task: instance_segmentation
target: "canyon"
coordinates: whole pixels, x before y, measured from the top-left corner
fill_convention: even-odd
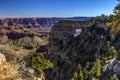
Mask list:
[[[39,23],[39,28],[37,27],[36,29],[35,25],[38,24],[35,20],[35,19],[30,18],[31,21],[27,21],[28,18],[23,21],[27,23],[19,23],[20,18],[17,22],[11,22],[15,24],[16,25],[9,25],[8,22],[12,20],[14,21],[14,19],[10,19],[10,20],[5,19],[1,22],[0,33],[0,76],[2,76],[0,79],[5,80],[5,79],[12,80],[66,80],[74,80],[74,78],[79,78],[79,80],[110,80],[110,79],[115,77],[119,78],[119,48],[120,50],[119,39],[120,39],[119,34],[112,36],[109,35],[109,29],[106,25],[104,19],[94,18],[95,19],[82,20],[64,19],[60,20],[60,19],[57,21],[53,20],[54,24],[53,27],[51,24],[51,27],[42,25],[42,28],[50,28],[50,30],[42,30],[40,29],[41,27]],[[28,23],[32,24],[31,26],[32,27],[25,27],[30,24]],[[6,21],[7,25],[3,25],[4,21]],[[79,73],[81,77],[80,79],[79,77]],[[78,77],[76,75],[77,73]],[[13,73],[8,73],[11,72]]]

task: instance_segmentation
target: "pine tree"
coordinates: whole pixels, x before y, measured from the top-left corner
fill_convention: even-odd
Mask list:
[[[112,18],[112,21],[108,22],[107,25],[108,26],[111,28],[111,32],[112,34],[119,33],[120,31],[120,1],[118,0],[118,3],[114,10],[114,14]]]
[[[106,48],[106,57],[111,58],[115,57],[117,54],[117,52],[113,46],[111,46],[109,41],[107,41]]]
[[[110,43],[111,42],[107,41],[106,46],[106,55],[109,56],[110,52]]]
[[[101,67],[102,69],[100,59],[96,59],[96,61],[95,61],[90,73],[91,73],[92,77],[94,77],[98,79],[101,77]]]
[[[83,77],[82,68],[80,64],[78,66],[77,72],[78,70],[78,80],[83,80]]]
[[[72,80],[84,80],[83,73],[82,72],[82,68],[80,64],[79,64],[76,71],[71,79]]]

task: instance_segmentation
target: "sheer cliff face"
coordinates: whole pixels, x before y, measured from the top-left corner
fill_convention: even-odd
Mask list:
[[[108,52],[106,52],[107,47],[105,46],[107,45],[106,43],[108,40],[108,30],[104,27],[98,26],[86,27],[89,26],[89,23],[84,22],[63,20],[53,26],[51,31],[50,38],[51,54],[49,57],[51,61],[52,61],[54,65],[54,69],[46,71],[45,73],[46,73],[47,80],[70,80],[70,79],[73,75],[79,63],[80,64],[82,65],[82,69],[87,69],[86,66],[88,61],[91,65],[94,65],[94,63],[96,60],[96,55],[98,55],[97,59],[100,59],[102,63],[104,63],[104,61],[102,62],[102,60],[104,57],[109,59],[108,56],[106,56]],[[116,61],[116,59],[113,61],[114,62],[107,65],[107,69],[105,71],[108,74],[112,73],[110,71],[110,70],[114,70],[112,71],[118,74],[120,72],[119,68],[119,61]],[[76,33],[76,29],[81,29],[81,31],[80,35],[76,36],[73,35]],[[103,80],[105,79],[104,75],[105,76],[107,75],[103,74],[105,72],[101,69],[103,72],[100,73],[104,78]],[[88,71],[93,69],[95,68],[89,65],[89,67]],[[94,78],[94,76],[91,77],[91,75],[87,75],[89,78],[91,80],[90,78]],[[112,58],[116,58],[114,57],[116,56],[111,53]],[[86,72],[83,70],[83,74],[86,75]],[[112,65],[113,66],[112,69],[108,68]],[[115,64],[112,63],[116,62],[115,63]],[[106,65],[106,63],[104,64],[105,65]],[[89,79],[84,79],[87,80]],[[108,69],[108,73],[107,71]],[[107,79],[109,80],[109,78]],[[101,80],[100,78],[99,80]],[[102,66],[103,64],[101,65]]]
[[[78,64],[77,56],[74,44],[73,45],[74,40],[76,43],[74,34],[76,33],[76,29],[80,29],[83,30],[83,24],[81,24],[85,22],[79,21],[81,22],[77,21],[79,22],[75,21],[70,21],[62,20],[64,21],[60,21],[59,23],[52,27],[51,33],[50,36],[50,40],[51,52],[50,59],[53,63],[54,65],[54,69],[52,70],[50,70],[47,72],[46,73],[47,80],[70,80],[71,76],[72,77],[75,70]],[[77,48],[78,43],[76,46]],[[72,50],[71,51],[71,52],[68,51]],[[73,53],[71,54],[68,53]]]
[[[33,27],[37,28],[42,27],[52,27],[56,22],[60,21],[60,18],[7,18],[5,19],[0,19],[0,26],[9,26],[22,25],[29,28]]]

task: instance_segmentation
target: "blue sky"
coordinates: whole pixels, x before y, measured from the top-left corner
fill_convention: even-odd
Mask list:
[[[0,0],[0,16],[3,17],[65,17],[82,16],[97,16],[101,14],[111,14],[114,8],[115,5],[116,7],[117,1],[115,0]]]

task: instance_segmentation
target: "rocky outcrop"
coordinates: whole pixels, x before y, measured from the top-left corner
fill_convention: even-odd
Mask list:
[[[25,79],[30,80],[39,80],[39,79],[41,80],[45,80],[45,76],[44,72],[40,71],[42,72],[38,74],[34,69],[29,66],[25,65],[27,64],[25,56],[26,57],[27,57],[31,55],[31,52],[28,50],[22,49],[20,46],[19,48],[15,46],[10,46],[10,45],[8,46],[4,45],[0,45],[0,80],[7,80],[5,79],[12,80],[27,80]]]
[[[1,65],[0,66],[0,80],[4,80],[6,79],[10,80],[8,79],[16,80],[20,80],[22,78],[20,78],[18,73],[17,72],[16,70],[15,72],[13,65],[9,64],[11,63],[5,62]]]
[[[120,74],[120,64],[119,53],[116,57],[108,61],[108,62],[105,67],[105,73],[108,73],[106,75],[108,76],[117,75],[119,79],[120,77],[119,78]]]
[[[16,70],[15,72],[13,65],[12,65],[8,62],[6,62],[6,57],[2,54],[0,54],[0,80],[12,79],[13,80],[13,79],[16,80],[20,80],[19,75],[17,72]]]

